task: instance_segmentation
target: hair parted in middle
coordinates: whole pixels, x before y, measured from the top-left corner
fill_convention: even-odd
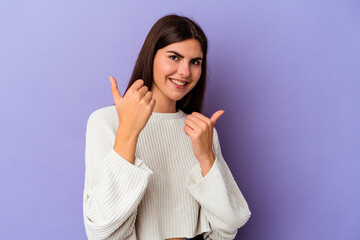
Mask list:
[[[202,113],[203,103],[206,85],[206,57],[208,44],[207,39],[203,31],[197,23],[187,17],[170,14],[172,15],[167,15],[159,19],[153,26],[149,32],[144,42],[139,54],[130,79],[124,95],[126,92],[136,80],[140,79],[144,80],[144,84],[150,91],[153,81],[153,68],[154,58],[157,50],[167,46],[167,45],[189,39],[196,39],[199,41],[203,54],[203,58],[201,66],[202,70],[200,78],[194,88],[181,99],[176,102],[176,110],[180,109],[185,113],[190,114],[195,111]]]

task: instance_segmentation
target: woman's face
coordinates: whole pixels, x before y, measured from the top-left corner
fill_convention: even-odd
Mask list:
[[[199,41],[195,39],[188,39],[183,41],[174,43],[158,50],[155,55],[153,66],[153,75],[154,81],[151,88],[154,97],[158,104],[160,100],[163,104],[172,104],[181,99],[191,90],[192,90],[197,83],[201,75],[202,67],[201,67],[203,55]]]

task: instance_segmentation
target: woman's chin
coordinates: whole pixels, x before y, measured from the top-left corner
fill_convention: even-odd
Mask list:
[[[176,101],[178,101],[184,98],[185,95],[182,95],[178,97],[174,99],[176,99]]]

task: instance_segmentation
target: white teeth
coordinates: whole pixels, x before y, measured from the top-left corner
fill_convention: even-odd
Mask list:
[[[172,82],[178,85],[184,86],[186,83],[184,83],[171,79],[170,79]]]

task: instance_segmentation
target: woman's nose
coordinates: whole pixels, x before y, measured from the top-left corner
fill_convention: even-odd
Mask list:
[[[181,63],[180,64],[178,70],[178,72],[182,77],[187,78],[190,74],[190,69],[189,64],[184,61]]]

